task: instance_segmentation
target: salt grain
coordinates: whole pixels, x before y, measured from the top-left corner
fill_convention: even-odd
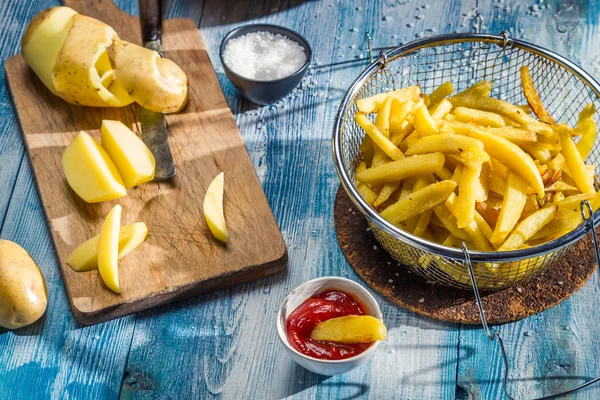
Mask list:
[[[251,79],[267,81],[280,79],[293,74],[303,66],[307,59],[304,48],[299,44],[283,35],[264,31],[260,31],[244,35],[229,41],[223,53],[224,62],[232,70],[239,75]]]

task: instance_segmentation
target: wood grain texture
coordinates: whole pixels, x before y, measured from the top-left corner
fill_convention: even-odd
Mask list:
[[[400,309],[376,295],[390,330],[390,336],[366,366],[345,375],[331,378],[319,377],[298,367],[283,353],[273,328],[276,309],[290,290],[308,279],[329,274],[346,276],[359,281],[338,250],[333,229],[333,200],[338,181],[330,156],[331,128],[342,94],[366,64],[354,57],[365,56],[362,38],[366,28],[374,32],[375,46],[387,46],[439,33],[467,31],[476,1],[428,1],[382,0],[367,2],[355,0],[293,1],[209,0],[173,0],[168,4],[169,17],[192,17],[199,26],[217,75],[289,250],[288,272],[91,327],[81,327],[73,319],[28,160],[24,152],[11,101],[4,83],[0,89],[0,104],[3,120],[0,130],[0,152],[0,183],[7,172],[13,200],[0,186],[0,203],[8,206],[1,237],[21,242],[33,255],[49,281],[50,309],[43,322],[19,332],[0,331],[0,398],[103,399],[127,399],[187,398],[324,399],[501,399],[499,351],[479,329],[431,322]],[[561,305],[521,322],[500,326],[515,369],[511,372],[513,394],[519,399],[548,392],[560,382],[547,378],[553,374],[594,376],[599,373],[597,320],[598,280],[596,276],[583,289]],[[315,62],[300,88],[291,97],[272,106],[257,108],[239,97],[223,73],[218,58],[218,47],[223,36],[238,25],[253,22],[269,22],[292,27],[308,38],[315,53]],[[600,76],[597,30],[600,4],[576,2],[582,11],[571,33],[557,33],[555,13],[561,2],[551,0],[540,18],[530,14],[537,0],[508,1],[490,3],[478,1],[486,19],[484,31],[496,32],[511,27],[511,34],[551,48],[577,60],[593,75]],[[18,52],[18,42],[29,18],[46,7],[59,3],[0,2],[3,18],[0,33],[0,56],[3,60]],[[136,0],[118,0],[119,7],[134,14],[138,8]],[[600,391],[594,386],[575,398],[598,399]]]
[[[181,113],[167,116],[171,147],[178,170],[175,178],[167,182],[146,184],[131,190],[125,198],[100,204],[88,204],[77,197],[67,184],[62,173],[61,158],[65,146],[82,129],[98,138],[102,119],[119,120],[138,131],[138,115],[136,106],[118,109],[108,109],[73,106],[52,95],[33,74],[19,55],[10,59],[4,64],[47,217],[49,222],[74,312],[79,321],[88,324],[100,322],[187,297],[206,291],[258,278],[280,271],[286,263],[286,248],[208,58],[204,45],[194,23],[188,19],[165,20],[163,43],[166,56],[178,63],[188,75],[190,88],[190,101]],[[83,240],[98,234],[104,217],[116,202],[124,207],[123,224],[143,221],[149,226],[150,235],[133,257],[127,257],[120,262],[121,295],[114,294],[105,287],[97,272],[76,273],[63,262]],[[218,243],[212,236],[205,222],[201,206],[208,183],[221,171],[225,171],[225,214],[231,234],[227,246]],[[120,11],[110,2],[80,2],[73,0],[66,3],[82,13],[111,23],[123,38],[133,40],[140,35],[138,19]]]

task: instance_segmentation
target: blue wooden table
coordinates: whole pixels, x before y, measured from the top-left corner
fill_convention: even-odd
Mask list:
[[[0,399],[188,399],[372,398],[377,399],[493,399],[502,397],[501,378],[502,366],[498,347],[488,341],[480,328],[437,322],[398,308],[377,295],[390,335],[367,365],[344,375],[329,378],[315,375],[294,364],[278,341],[275,330],[275,312],[289,291],[306,280],[325,275],[340,275],[359,281],[339,250],[333,226],[333,202],[338,180],[332,161],[330,139],[335,112],[346,89],[365,65],[364,31],[371,31],[376,46],[390,46],[437,33],[469,31],[476,8],[484,17],[484,31],[498,33],[505,28],[512,35],[549,48],[577,62],[595,76],[600,77],[600,2],[577,0],[478,1],[414,0],[326,0],[322,1],[180,0],[169,3],[167,17],[187,17],[196,21],[289,250],[289,267],[286,273],[91,327],[80,326],[73,317],[5,79],[0,86],[0,238],[15,240],[27,249],[40,266],[48,284],[49,308],[42,321],[18,331],[0,330]],[[598,280],[596,275],[578,294],[552,309],[519,322],[500,326],[513,366],[511,388],[518,398],[540,396],[579,383],[582,379],[600,374],[600,345]],[[287,26],[302,33],[313,46],[314,64],[299,88],[286,99],[270,106],[257,107],[240,98],[225,76],[217,54],[220,41],[230,29],[247,22],[267,22]],[[0,1],[0,59],[16,54],[27,22],[41,10],[58,4],[58,0],[20,1]],[[600,385],[578,394],[577,399],[600,399]],[[118,5],[134,15],[138,12],[136,1],[121,0]]]

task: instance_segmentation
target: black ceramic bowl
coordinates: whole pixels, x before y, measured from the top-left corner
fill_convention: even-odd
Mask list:
[[[228,33],[224,38],[220,46],[219,55],[226,74],[230,80],[240,93],[249,100],[257,104],[264,105],[280,100],[287,95],[298,85],[305,74],[311,61],[312,55],[312,50],[306,39],[297,33],[289,29],[279,26],[268,24],[252,24],[239,27]],[[307,59],[301,68],[291,75],[275,80],[255,80],[244,77],[232,71],[223,60],[223,53],[228,42],[232,39],[258,31],[267,31],[276,34],[280,34],[296,42],[304,48]]]

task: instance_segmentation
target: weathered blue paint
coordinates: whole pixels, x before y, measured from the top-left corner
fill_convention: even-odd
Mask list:
[[[295,1],[251,1],[177,0],[169,3],[167,17],[187,17],[197,21],[222,86],[289,249],[289,268],[286,273],[91,327],[80,327],[73,318],[4,78],[0,90],[0,237],[17,241],[32,254],[47,278],[50,303],[47,315],[39,322],[15,333],[0,329],[0,399],[62,398],[87,399],[223,398],[227,399],[314,398],[435,399],[500,398],[501,363],[498,350],[479,329],[432,321],[403,310],[378,296],[390,336],[367,365],[342,376],[328,378],[315,375],[294,364],[285,354],[274,331],[274,315],[280,303],[292,288],[311,278],[333,274],[358,280],[338,249],[333,226],[333,201],[338,182],[331,158],[330,138],[333,119],[342,94],[365,65],[364,30],[373,33],[375,47],[405,43],[421,35],[469,30],[476,1],[381,0],[369,2],[355,0]],[[597,319],[598,283],[596,277],[571,299],[555,308],[521,322],[500,327],[519,378],[512,386],[517,397],[545,394],[560,387],[554,376],[592,376],[599,373]],[[303,34],[313,46],[315,62],[299,89],[282,101],[268,107],[256,107],[239,97],[224,75],[217,53],[221,38],[234,27],[249,22],[267,22],[287,26]],[[539,0],[518,2],[504,0],[478,6],[486,21],[484,30],[494,32],[509,28],[513,36],[521,36],[571,57],[593,73],[599,73],[597,38],[600,5],[574,1],[580,12],[565,22],[554,16],[563,2],[553,0],[538,13]],[[0,56],[2,61],[19,51],[19,41],[28,20],[42,9],[59,4],[53,1],[28,2],[8,1],[0,4],[3,20],[0,32]],[[133,14],[138,12],[136,1],[120,0],[117,5]],[[600,389],[594,387],[578,396],[582,399],[598,398]],[[569,28],[564,34],[557,31],[557,21]]]

